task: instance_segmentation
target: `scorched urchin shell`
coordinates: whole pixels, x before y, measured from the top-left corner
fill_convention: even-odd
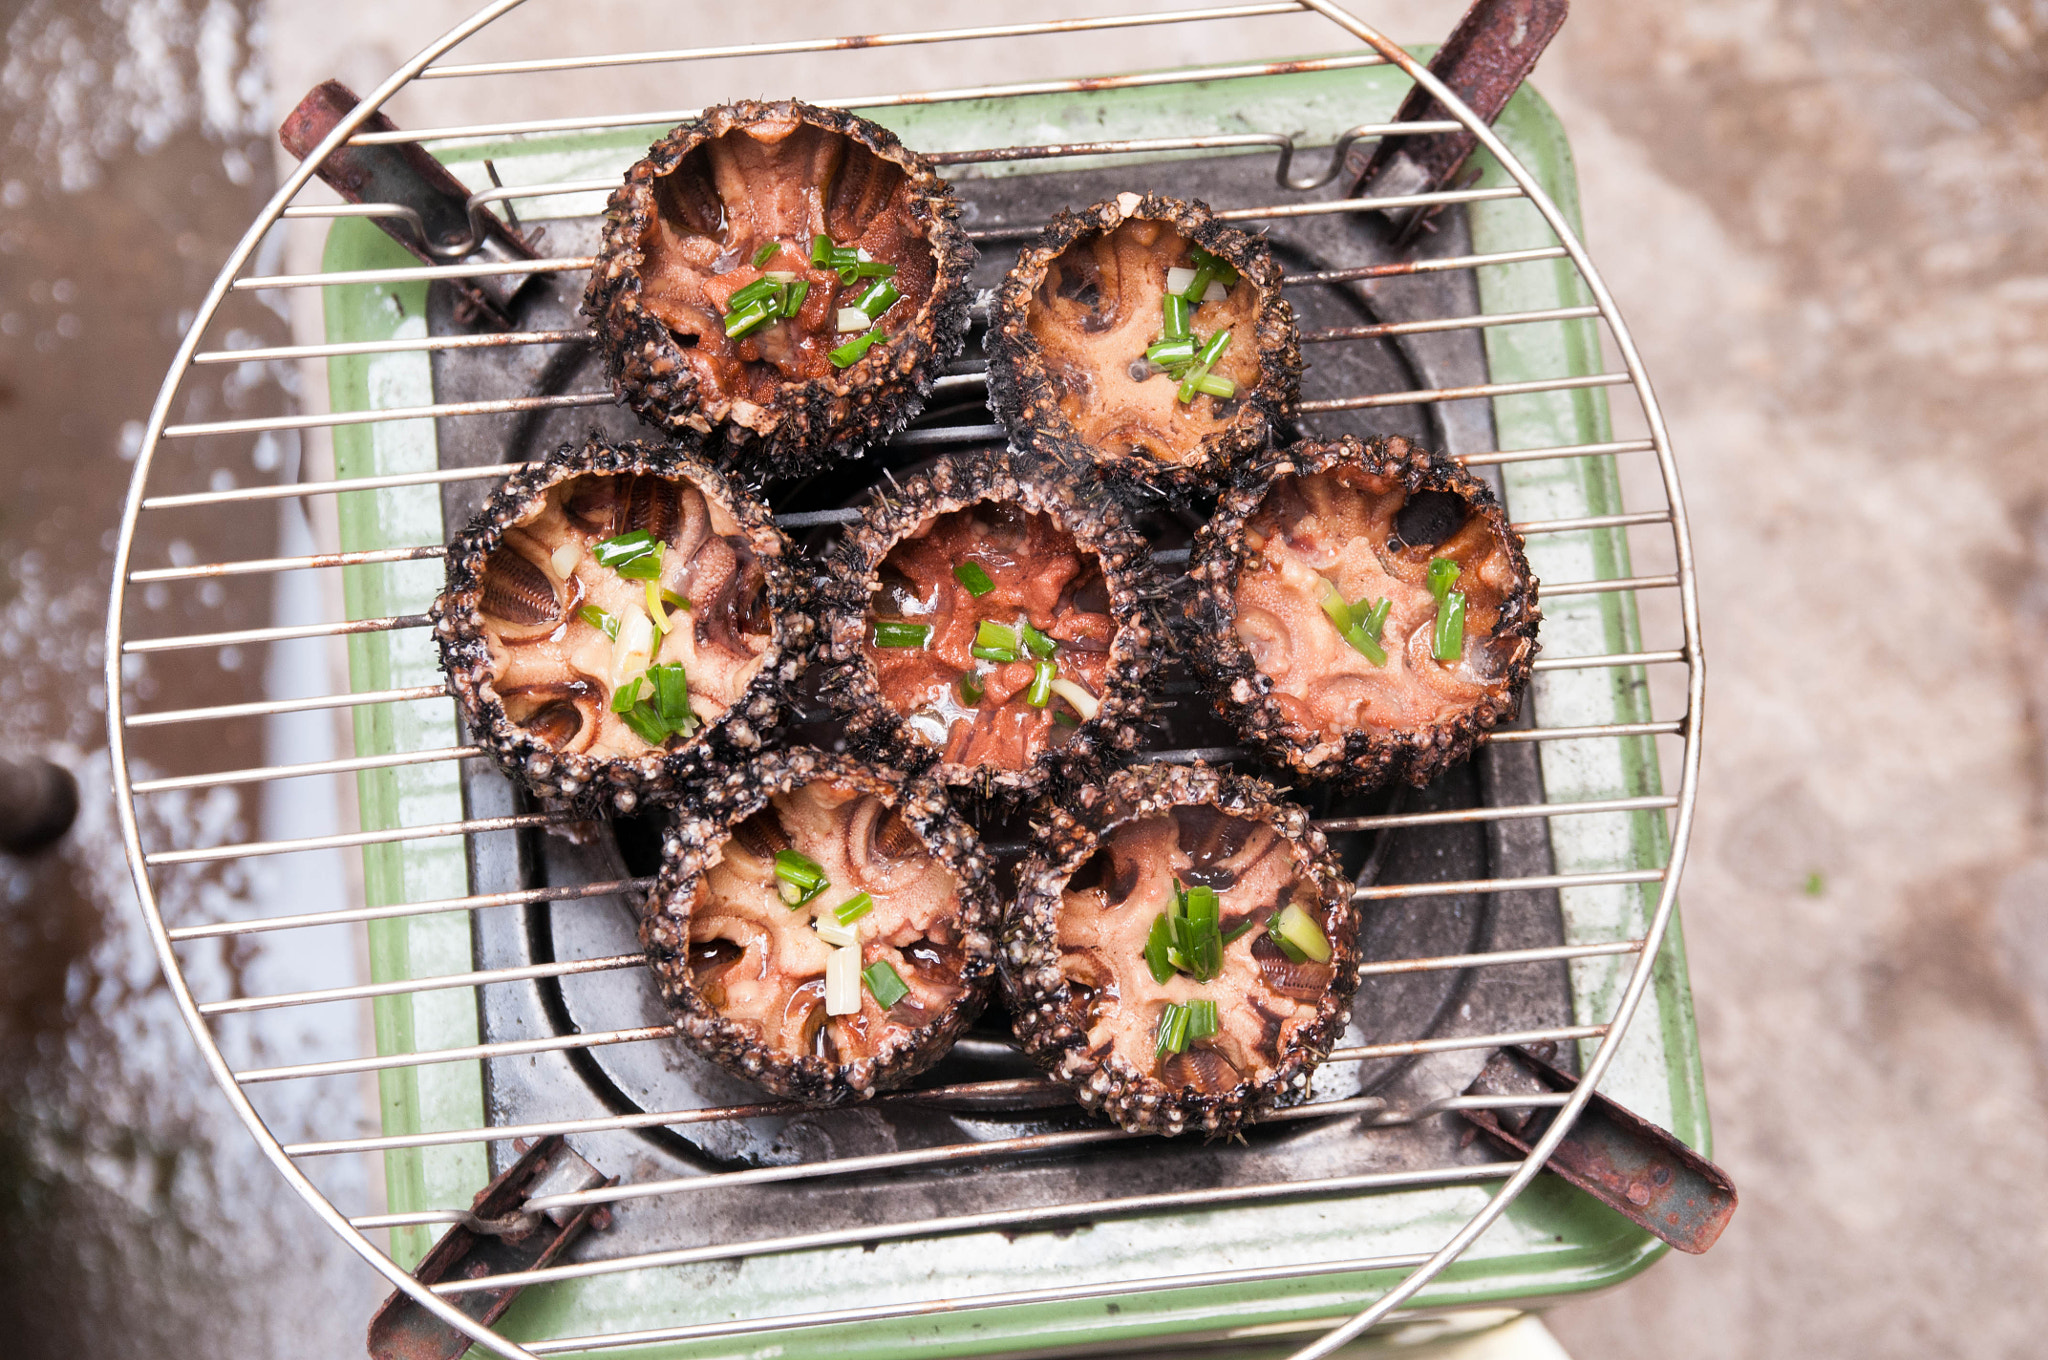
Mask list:
[[[696,430],[771,475],[793,475],[892,435],[916,413],[943,365],[958,352],[967,325],[967,275],[974,259],[951,187],[885,128],[842,111],[787,100],[719,105],[677,128],[631,168],[607,208],[603,243],[583,301],[618,394],[645,419],[674,431]],[[792,302],[764,324],[742,325],[733,297],[788,284],[777,296]],[[831,355],[873,327],[885,337],[843,368]],[[813,254],[819,236],[862,259],[841,269]],[[872,313],[858,329],[841,332],[841,313],[864,304]],[[901,297],[885,306],[868,292],[884,282]]]
[[[1095,464],[1125,480],[1171,484],[1210,479],[1265,448],[1275,423],[1294,403],[1301,364],[1295,321],[1281,294],[1280,274],[1263,240],[1215,220],[1205,204],[1126,192],[1077,213],[1063,212],[1025,249],[995,295],[987,338],[990,402],[1018,445],[1079,467]],[[1183,402],[1181,382],[1145,356],[1163,334],[1170,271],[1194,264],[1197,247],[1226,263],[1238,277],[1227,286],[1215,281],[1189,309],[1187,324],[1197,348],[1225,331],[1230,337],[1209,372],[1235,385],[1229,398],[1197,392]]]
[[[1348,882],[1305,811],[1280,801],[1271,785],[1201,766],[1137,766],[1036,812],[1033,848],[1019,870],[1019,894],[1004,931],[1003,977],[1017,1033],[1027,1053],[1089,1106],[1129,1130],[1173,1135],[1190,1128],[1221,1135],[1307,1093],[1311,1074],[1345,1026],[1356,981],[1356,925]],[[1154,932],[1183,944],[1164,924],[1183,893],[1208,894],[1222,943],[1207,969],[1175,960]],[[1216,1025],[1188,1027],[1177,1011],[1203,1006]]]
[[[907,1081],[937,1061],[981,1010],[993,982],[1001,907],[984,850],[936,784],[849,758],[797,747],[731,770],[683,810],[665,836],[660,877],[642,912],[641,941],[683,1038],[701,1054],[781,1095],[820,1106],[858,1100]],[[854,979],[846,1014],[831,1013],[835,968]]]
[[[1140,598],[1148,557],[1145,540],[1128,525],[1114,500],[1056,470],[1028,468],[1002,450],[945,457],[879,495],[834,549],[819,584],[826,644],[835,667],[822,692],[846,718],[846,733],[855,748],[903,768],[932,769],[936,779],[982,793],[1018,796],[1035,792],[1056,776],[1088,777],[1107,753],[1135,749],[1144,706],[1143,680],[1155,662],[1153,625]]]
[[[645,798],[669,794],[709,766],[751,754],[778,720],[784,691],[809,661],[813,628],[801,580],[789,565],[790,548],[763,506],[700,459],[680,449],[593,438],[509,476],[448,549],[446,589],[431,609],[442,660],[472,739],[492,750],[508,773],[538,794],[628,811]]]
[[[1397,436],[1363,442],[1348,438],[1295,444],[1252,480],[1221,497],[1214,516],[1197,535],[1189,571],[1197,592],[1188,608],[1190,652],[1219,709],[1277,761],[1306,776],[1365,788],[1402,778],[1420,787],[1469,754],[1482,734],[1515,712],[1537,649],[1537,587],[1521,543],[1485,481]],[[1454,592],[1463,609],[1461,627],[1440,632],[1440,617]],[[1340,614],[1370,635],[1357,642],[1338,624]],[[1430,575],[1442,571],[1442,603]]]

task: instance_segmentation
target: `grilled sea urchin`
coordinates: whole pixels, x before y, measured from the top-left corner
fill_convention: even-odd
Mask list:
[[[630,170],[608,205],[603,243],[583,301],[617,391],[643,418],[672,430],[710,432],[729,452],[759,459],[769,474],[792,475],[891,435],[916,413],[939,370],[959,349],[967,323],[967,273],[974,259],[951,187],[885,128],[844,112],[789,100],[718,105],[676,129]],[[840,333],[840,315],[865,303],[886,338],[840,367],[833,352],[862,332]],[[730,301],[758,284],[790,304],[759,324],[743,324],[745,308]],[[818,237],[860,260],[841,269],[813,253]],[[884,283],[901,298],[885,304],[868,291]]]
[[[642,914],[641,940],[683,1038],[703,1055],[783,1096],[825,1106],[863,1098],[901,1083],[936,1062],[979,1012],[993,983],[1000,908],[985,852],[935,784],[843,757],[801,748],[769,754],[729,772],[683,812],[664,838],[662,868]],[[851,1005],[833,1003],[849,977]]]
[[[782,692],[808,662],[813,629],[786,544],[762,505],[685,451],[591,438],[510,476],[449,547],[447,588],[431,610],[444,665],[473,739],[493,750],[508,773],[538,794],[631,809],[644,797],[669,792],[710,764],[754,751],[779,716]]]
[[[1141,682],[1153,663],[1153,630],[1139,596],[1148,550],[1113,500],[1056,472],[1025,469],[1000,449],[943,458],[878,498],[835,548],[820,587],[829,656],[835,667],[822,692],[847,719],[846,733],[856,748],[904,768],[932,768],[941,782],[1009,796],[1035,792],[1057,773],[1088,775],[1106,752],[1134,750],[1144,705]]]
[[[1364,443],[1348,438],[1293,445],[1253,481],[1222,496],[1212,519],[1197,535],[1189,571],[1197,593],[1188,607],[1191,655],[1221,710],[1276,759],[1303,775],[1365,788],[1401,777],[1420,787],[1469,754],[1482,733],[1515,712],[1537,649],[1537,588],[1520,541],[1485,481],[1397,436]]]
[[[1307,1093],[1310,1074],[1345,1026],[1356,981],[1355,919],[1348,885],[1306,812],[1279,801],[1271,785],[1199,766],[1150,766],[1129,769],[1035,816],[1033,849],[1019,870],[1019,895],[1004,931],[1003,976],[1016,1030],[1028,1054],[1092,1108],[1129,1130],[1174,1135],[1189,1127],[1221,1135]]]
[[[1128,480],[1181,482],[1212,475],[1264,448],[1275,421],[1293,405],[1301,366],[1297,330],[1272,258],[1263,240],[1216,221],[1204,204],[1126,192],[1078,213],[1063,212],[1028,246],[995,295],[987,338],[990,402],[1018,444],[1079,467],[1094,463]],[[1227,381],[1230,397],[1189,390],[1191,369],[1161,353],[1161,365],[1147,359],[1148,350],[1180,329],[1168,311],[1169,271],[1197,264],[1200,251],[1223,263],[1233,283],[1210,282],[1216,266],[1201,262],[1183,291],[1211,283],[1183,314],[1191,357],[1222,333],[1230,337],[1205,372]]]

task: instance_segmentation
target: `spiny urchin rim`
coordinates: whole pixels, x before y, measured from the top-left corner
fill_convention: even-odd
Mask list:
[[[836,459],[851,458],[895,435],[920,412],[936,378],[964,344],[973,292],[966,281],[978,254],[959,222],[961,207],[952,189],[923,157],[909,150],[888,129],[840,109],[826,109],[791,99],[770,102],[747,100],[708,108],[652,145],[647,156],[632,166],[606,206],[603,239],[583,302],[617,396],[644,420],[675,433],[706,434],[723,458],[746,465],[755,478],[799,476]],[[751,123],[791,117],[842,135],[903,170],[913,218],[923,227],[934,258],[934,287],[915,323],[852,365],[822,377],[785,385],[765,409],[770,427],[765,434],[731,419],[731,400],[707,408],[697,373],[685,362],[675,336],[641,302],[642,235],[657,211],[653,184],[698,146]]]
[[[1077,212],[1062,209],[1039,236],[1021,248],[1018,262],[994,293],[984,346],[988,356],[989,404],[1017,445],[1076,468],[1098,468],[1113,481],[1160,485],[1175,491],[1219,480],[1235,466],[1263,451],[1296,401],[1301,363],[1299,336],[1291,308],[1282,295],[1280,272],[1263,238],[1216,220],[1206,202],[1126,192]],[[1260,302],[1249,337],[1259,356],[1261,378],[1227,426],[1208,435],[1190,458],[1171,463],[1139,453],[1104,451],[1086,442],[1060,408],[1061,390],[1044,359],[1044,349],[1027,324],[1030,305],[1053,261],[1083,240],[1106,233],[1134,218],[1169,222],[1184,236],[1226,260],[1260,287]]]
[[[889,487],[876,486],[872,500],[829,552],[815,588],[820,612],[822,658],[831,665],[819,692],[845,719],[850,748],[901,768],[924,770],[942,782],[984,797],[1016,799],[1097,776],[1107,758],[1137,749],[1146,708],[1144,681],[1157,664],[1156,631],[1144,598],[1149,580],[1149,545],[1127,521],[1117,500],[1055,467],[1035,465],[999,447],[948,455]],[[1110,667],[1097,714],[1076,726],[1064,747],[1046,746],[1023,771],[942,763],[936,750],[914,737],[903,715],[883,699],[877,675],[864,650],[871,601],[883,562],[905,536],[934,517],[984,502],[1011,503],[1056,519],[1102,567],[1114,626]]]
[[[800,747],[765,754],[697,789],[664,832],[661,869],[641,909],[640,939],[665,1001],[675,1016],[678,1033],[691,1048],[727,1069],[786,1098],[820,1107],[861,1100],[904,1083],[936,1063],[979,1014],[994,986],[1002,910],[989,858],[972,828],[951,807],[942,788],[933,782],[846,756]],[[690,913],[697,887],[733,827],[765,806],[770,798],[825,778],[875,796],[891,807],[960,883],[957,910],[963,955],[962,997],[939,1018],[888,1041],[878,1055],[843,1064],[772,1048],[710,1006],[695,987],[688,965]]]
[[[1028,1055],[1057,1080],[1073,1089],[1079,1102],[1128,1130],[1172,1136],[1193,1128],[1215,1138],[1308,1095],[1311,1074],[1346,1028],[1357,979],[1357,921],[1349,881],[1306,811],[1282,800],[1270,783],[1197,764],[1133,766],[1056,804],[1034,807],[1032,848],[1018,870],[1018,891],[1003,932],[1002,977],[1016,1033]],[[1191,805],[1204,805],[1264,823],[1295,847],[1326,911],[1334,975],[1312,1018],[1297,1027],[1279,1061],[1265,1076],[1217,1094],[1171,1088],[1113,1050],[1101,1057],[1088,1051],[1088,1026],[1062,971],[1058,923],[1066,883],[1111,832],[1132,820]]]
[[[1401,778],[1420,788],[1469,756],[1484,733],[1516,714],[1538,650],[1538,587],[1522,543],[1488,484],[1459,465],[1395,435],[1362,441],[1348,435],[1335,440],[1303,440],[1282,451],[1224,492],[1211,519],[1196,533],[1188,574],[1195,591],[1186,608],[1186,651],[1215,704],[1245,738],[1300,776],[1363,791]],[[1288,474],[1313,475],[1345,464],[1399,480],[1411,496],[1426,489],[1454,494],[1485,519],[1508,554],[1515,584],[1504,600],[1493,636],[1517,642],[1503,679],[1469,710],[1423,731],[1395,733],[1346,732],[1340,757],[1310,762],[1309,755],[1330,738],[1286,716],[1237,631],[1236,592],[1246,554],[1245,529],[1277,479]]]
[[[568,800],[591,810],[631,811],[644,801],[671,799],[711,771],[760,749],[779,722],[787,691],[810,662],[814,634],[806,580],[792,565],[792,547],[773,523],[768,507],[684,446],[611,441],[594,431],[583,443],[566,443],[555,453],[508,476],[448,547],[446,587],[428,611],[448,681],[472,740],[490,749],[507,774],[540,797]],[[674,750],[605,759],[557,750],[509,719],[495,686],[479,608],[485,564],[506,531],[541,513],[548,490],[563,482],[587,475],[650,474],[687,481],[734,516],[765,570],[771,634],[757,674],[723,715],[701,727]]]

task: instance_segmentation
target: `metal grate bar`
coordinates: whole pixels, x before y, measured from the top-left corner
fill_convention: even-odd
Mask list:
[[[1341,168],[1343,154],[1354,142],[1394,136],[1426,135],[1459,130],[1463,126],[1453,121],[1420,121],[1362,124],[1349,128],[1332,147],[1332,169],[1310,182],[1291,182],[1285,175],[1299,149],[1292,135],[1280,133],[1255,133],[1021,145],[964,151],[931,153],[925,158],[938,165],[1006,163],[1076,157],[1245,149],[1272,149],[1280,152],[1276,177],[1283,186],[1304,193],[1328,183]]]
[[[1586,530],[1603,528],[1672,523],[1670,510],[1662,510],[1543,521],[1528,521],[1516,523],[1511,527],[1525,536],[1537,534]]]
[[[1678,803],[1676,797],[1659,795],[1571,802],[1475,807],[1435,812],[1381,815],[1316,820],[1313,824],[1320,830],[1343,832],[1437,825],[1450,825],[1575,815],[1585,815],[1671,808]]]
[[[1569,457],[1611,455],[1641,452],[1655,452],[1656,447],[1653,441],[1644,439],[1572,446],[1561,446],[1524,450],[1502,450],[1454,457],[1455,461],[1466,467],[1472,467],[1557,459]]]
[[[124,727],[145,728],[201,721],[271,716],[275,714],[450,697],[444,685],[432,685],[291,699],[257,701],[227,705],[124,715]]]
[[[485,466],[382,475],[369,477],[242,488],[219,492],[191,493],[145,498],[141,506],[146,510],[206,507],[248,501],[292,498],[434,484],[506,476],[529,464],[523,461]]]
[[[445,545],[435,544],[415,547],[235,561],[190,566],[139,570],[130,573],[129,580],[136,584],[279,572],[291,570],[347,566],[444,558],[447,552]]]
[[[425,614],[417,614],[309,625],[295,625],[146,639],[125,642],[122,647],[123,654],[142,654],[211,646],[250,645],[306,638],[340,636],[400,630],[428,626],[431,621]]]
[[[422,80],[493,76],[717,59],[855,50],[972,40],[1076,33],[1211,20],[1253,18],[1302,13],[1300,5],[1288,0],[1282,2],[1189,9],[1077,19],[787,41],[529,60],[428,66],[417,78]]]
[[[1362,69],[1386,64],[1384,58],[1376,54],[1132,74],[1119,76],[976,86],[904,93],[809,100],[820,107],[854,109],[890,108],[1041,94],[1077,93],[1230,80],[1311,72]],[[349,146],[383,145],[498,138],[545,132],[571,132],[644,127],[666,129],[698,116],[702,109],[683,109],[608,116],[519,121],[413,130],[361,133],[349,138]]]
[[[1534,741],[1569,740],[1638,736],[1679,735],[1685,733],[1686,723],[1679,721],[1599,725],[1553,728],[1497,729],[1485,734],[1482,739],[1495,744],[1505,744]]]
[[[1583,872],[1548,875],[1392,885],[1376,885],[1354,889],[1353,901],[1375,901],[1424,896],[1473,894],[1542,889],[1560,889],[1656,882],[1664,880],[1666,869]]]
[[[528,275],[588,270],[596,264],[595,256],[502,261],[473,264],[423,265],[361,270],[250,277],[234,281],[234,291],[260,291],[311,287],[409,283],[439,280],[454,280],[511,275]]]
[[[1496,313],[1413,321],[1330,328],[1303,332],[1300,337],[1302,344],[1375,339],[1406,335],[1486,328],[1597,317],[1600,309],[1591,305],[1512,313]]]
[[[278,430],[321,428],[453,416],[498,414],[585,407],[612,404],[613,396],[609,392],[442,403],[410,408],[383,408],[166,426],[161,436],[167,439]]]
[[[1364,1061],[1387,1057],[1408,1056],[1424,1053],[1496,1048],[1537,1043],[1597,1038],[1608,1030],[1606,1024],[1553,1027],[1516,1032],[1469,1036],[1452,1036],[1333,1049],[1326,1062]]]
[[[974,1214],[940,1217],[649,1253],[439,1283],[429,1288],[442,1297],[643,1269],[700,1263],[945,1234],[1026,1229],[1034,1225],[1109,1217],[1154,1210],[1181,1212],[1266,1200],[1500,1179],[1518,1167],[1520,1162],[1499,1162],[1416,1171],[1377,1172],[1238,1187],[1196,1189]]]
[[[1430,389],[1299,402],[1297,409],[1304,414],[1366,409],[1467,399],[1624,385],[1633,382],[1626,372],[1590,375],[1518,382],[1476,384],[1464,387]]]
[[[432,336],[385,340],[202,351],[193,356],[194,365],[208,365],[255,362],[287,362],[326,357],[367,356],[389,353],[430,352],[588,342],[593,338],[588,330],[498,331],[473,335]]]
[[[506,1041],[454,1048],[247,1070],[235,1073],[234,1080],[241,1085],[287,1080],[342,1075],[452,1062],[518,1056],[543,1052],[600,1047],[614,1044],[675,1037],[674,1026],[649,1026],[581,1034],[562,1035],[528,1040]]]
[[[1533,670],[1537,672],[1560,670],[1605,668],[1657,664],[1689,663],[1689,654],[1683,650],[1668,650],[1586,657],[1539,658],[1533,662]]]
[[[375,756],[346,758],[290,765],[258,767],[207,774],[161,778],[135,782],[133,793],[143,795],[224,785],[356,772],[471,758],[488,754],[481,746],[459,746]]]
[[[1212,218],[1222,221],[1244,221],[1298,218],[1423,206],[1460,204],[1520,198],[1523,192],[1517,187],[1434,191],[1423,193],[1262,206],[1213,211]],[[984,229],[966,233],[971,241],[994,243],[1023,240],[1036,236],[1042,229],[1042,225]]]
[[[1564,258],[1568,254],[1561,245],[1450,257],[1428,257],[1282,276],[1282,287],[1332,284],[1427,273]]]
[[[365,999],[508,982],[567,976],[616,970],[643,963],[644,955],[635,954],[521,966],[379,983],[256,997],[244,997],[200,1004],[201,1015],[235,1014],[276,1008]]]
[[[1675,573],[1653,576],[1563,583],[1543,589],[1542,593],[1545,598],[1557,598],[1593,594],[1676,588],[1681,582]]]
[[[1485,966],[1507,966],[1526,963],[1594,957],[1638,952],[1643,946],[1641,939],[1594,944],[1555,946],[1420,959],[1394,960],[1361,964],[1357,971],[1360,976],[1454,970]]]
[[[655,880],[649,878],[631,878],[564,887],[550,887],[409,903],[403,903],[170,928],[166,933],[173,943],[227,936],[380,920],[546,902],[573,901],[648,890]]]
[[[568,811],[524,814],[284,840],[151,853],[144,858],[149,867],[167,866],[426,839],[458,835],[569,824],[582,818]]]

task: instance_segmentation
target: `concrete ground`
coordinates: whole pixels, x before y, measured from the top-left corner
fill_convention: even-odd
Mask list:
[[[2048,751],[2048,26],[2045,0],[1583,0],[1536,76],[1578,151],[1587,239],[1636,336],[1670,420],[1697,546],[1710,684],[1698,835],[1686,878],[1685,919],[1719,1160],[1742,1189],[1743,1209],[1710,1255],[1668,1259],[1629,1286],[1549,1313],[1549,1328],[1575,1358],[2037,1356],[2048,1304],[2048,841],[2042,832]],[[792,58],[776,90],[1024,78],[1036,68],[1110,70],[1337,46],[1317,20],[1291,19],[1244,31],[1097,36],[1052,56],[1000,45],[859,55],[858,80],[820,58]],[[539,0],[476,50],[603,50],[647,39],[664,44],[990,20],[977,4],[789,4],[686,14],[601,0],[572,6]],[[366,89],[467,7],[452,0],[364,0],[348,6],[276,0],[248,33],[268,125],[300,90],[331,74]],[[648,68],[555,86],[526,107],[685,107],[719,72]],[[1463,4],[1405,0],[1355,8],[1403,41],[1439,39]],[[393,109],[402,122],[461,121],[450,81]],[[7,4],[11,54],[61,16],[62,6]],[[213,104],[194,98],[184,126],[206,136]],[[0,78],[13,108],[37,94]],[[40,152],[15,138],[9,167]],[[90,723],[50,729],[89,743]]]

